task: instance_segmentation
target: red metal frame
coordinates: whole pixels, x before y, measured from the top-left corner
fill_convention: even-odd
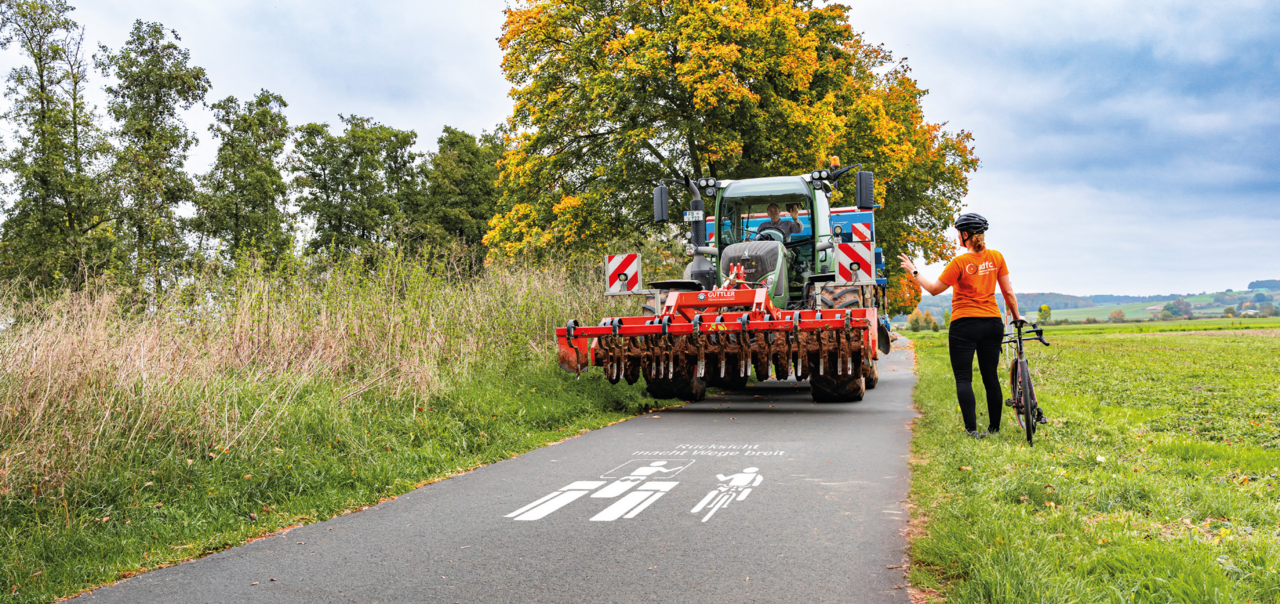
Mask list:
[[[876,308],[860,308],[836,310],[781,310],[773,305],[765,289],[741,286],[737,288],[694,292],[671,292],[660,315],[653,317],[605,317],[598,326],[578,326],[574,324],[556,329],[557,341],[561,366],[567,371],[580,373],[594,364],[595,337],[618,336],[625,337],[658,335],[687,336],[695,333],[695,319],[699,334],[724,333],[790,332],[835,332],[850,328],[861,332],[863,346],[870,351],[872,360],[878,357],[876,320]],[[717,309],[744,307],[751,310],[723,312]]]

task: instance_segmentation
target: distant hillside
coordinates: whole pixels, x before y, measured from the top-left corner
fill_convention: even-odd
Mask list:
[[[1086,308],[1096,305],[1090,298],[1056,293],[1017,293],[1019,307],[1037,309],[1042,305],[1047,304],[1054,310]],[[951,307],[952,299],[950,293],[940,296],[923,296],[919,307],[922,311],[927,310],[936,315],[940,315],[942,310]],[[998,304],[1003,308],[1003,298],[997,294]]]
[[[1112,295],[1076,296],[1054,293],[1018,293],[1019,306],[1025,314],[1033,316],[1041,305],[1048,304],[1053,312],[1053,319],[1083,320],[1089,318],[1105,322],[1113,311],[1121,311],[1130,319],[1144,319],[1158,313],[1163,304],[1181,298],[1190,303],[1197,316],[1219,316],[1225,306],[1232,305],[1253,295],[1258,290],[1280,291],[1280,280],[1251,281],[1249,290],[1230,292],[1213,292],[1140,296]],[[952,303],[952,297],[950,293],[940,296],[923,295],[918,308],[940,319]],[[1003,299],[997,291],[997,302],[1003,311]],[[896,322],[907,320],[904,315],[891,319]]]
[[[1158,302],[1171,301],[1184,296],[1177,294],[1170,294],[1166,295],[1138,296],[1112,295],[1094,295],[1088,297],[1093,301],[1094,305],[1104,305],[1127,304],[1146,302]],[[1189,296],[1193,294],[1185,294]]]

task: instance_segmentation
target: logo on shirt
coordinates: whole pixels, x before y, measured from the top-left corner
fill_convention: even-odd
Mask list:
[[[982,276],[995,271],[996,269],[993,262],[987,261],[980,264],[967,264],[964,269],[966,274]]]

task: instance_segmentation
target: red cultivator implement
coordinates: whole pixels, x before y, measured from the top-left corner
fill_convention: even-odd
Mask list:
[[[741,283],[708,291],[672,292],[658,316],[605,318],[595,327],[578,326],[576,319],[557,331],[560,367],[579,374],[594,365],[602,368],[612,384],[624,379],[631,385],[644,376],[650,393],[659,398],[703,399],[707,385],[730,388],[744,387],[751,369],[759,382],[771,378],[809,380],[815,402],[859,401],[878,378],[873,361],[877,355],[876,308],[852,308],[840,310],[782,310],[773,305],[765,289]]]

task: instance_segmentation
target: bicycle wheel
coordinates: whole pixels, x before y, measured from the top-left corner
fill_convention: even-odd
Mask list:
[[[1035,415],[1035,399],[1032,388],[1029,372],[1029,367],[1025,359],[1020,359],[1018,363],[1020,388],[1019,397],[1019,402],[1021,409],[1021,419],[1029,446],[1033,446],[1033,436],[1036,428]]]
[[[1010,364],[1010,397],[1006,402],[1007,406],[1011,409],[1016,423],[1020,429],[1025,429],[1023,423],[1021,409],[1020,381],[1018,367],[1018,362],[1015,357]]]

